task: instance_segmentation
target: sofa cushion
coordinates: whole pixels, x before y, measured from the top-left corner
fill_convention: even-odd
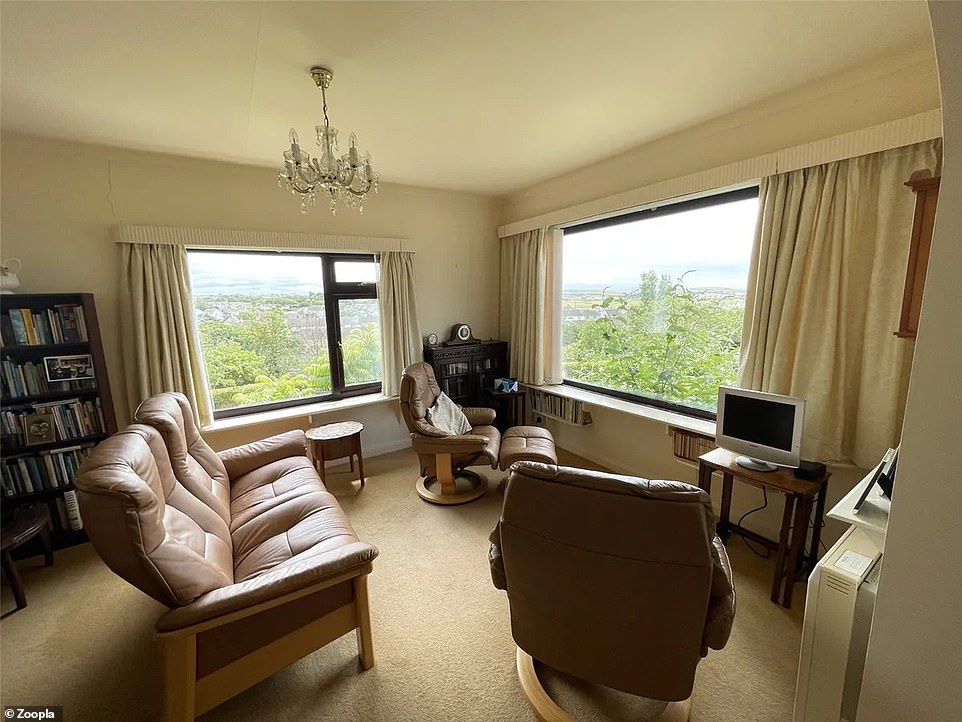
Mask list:
[[[304,553],[315,554],[359,541],[354,531],[333,495],[325,491],[300,491],[281,499],[260,513],[254,514],[243,520],[239,519],[231,527],[234,561],[234,578],[237,583],[248,580]]]
[[[152,426],[160,432],[167,447],[171,466],[178,481],[192,493],[217,512],[226,523],[230,521],[230,495],[227,471],[219,456],[206,444],[195,424],[192,410],[186,397],[180,392],[165,392],[151,397],[140,404],[134,415],[135,421]]]
[[[185,605],[207,592],[233,584],[232,542],[228,527],[222,518],[202,500],[178,482],[172,470],[164,440],[155,428],[137,424],[113,435],[92,451],[79,470],[75,483],[87,533],[97,552],[114,572],[155,599],[169,606]]]
[[[327,490],[306,456],[295,456],[272,462],[240,476],[232,482],[230,490],[231,498],[230,503],[231,529],[292,496],[302,493]]]

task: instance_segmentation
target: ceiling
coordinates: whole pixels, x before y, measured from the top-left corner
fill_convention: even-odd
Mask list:
[[[497,195],[506,194],[898,50],[932,44],[925,2],[100,2],[4,2],[0,3],[0,118],[3,130],[254,165],[278,166],[290,126],[297,128],[306,147],[313,149],[313,127],[320,117],[320,94],[307,72],[312,65],[326,64],[336,75],[328,95],[330,120],[344,139],[354,130],[362,150],[369,150],[384,181]]]

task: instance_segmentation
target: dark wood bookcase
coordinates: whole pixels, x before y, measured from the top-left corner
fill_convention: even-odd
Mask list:
[[[74,490],[73,479],[78,465],[93,446],[116,431],[117,427],[93,293],[60,293],[56,294],[10,294],[0,296],[0,375],[2,424],[0,431],[0,497],[3,501],[3,520],[7,520],[25,506],[47,506],[54,544],[58,549],[85,541],[86,534],[70,516],[65,494]],[[62,380],[48,380],[46,368]],[[40,551],[24,547],[27,553]],[[79,357],[69,360],[55,357]]]
[[[443,346],[423,346],[423,359],[432,366],[441,390],[460,406],[495,407],[498,413],[498,425],[507,419],[502,401],[493,396],[494,380],[508,376],[508,345],[506,341],[493,340],[473,343]]]

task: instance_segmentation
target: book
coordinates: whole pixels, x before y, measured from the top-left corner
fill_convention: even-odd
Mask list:
[[[83,529],[83,523],[76,494],[72,489],[64,493],[63,498],[66,509],[68,522],[70,529],[77,531]]]
[[[29,343],[29,341],[26,330],[26,326],[23,317],[23,309],[13,308],[8,310],[8,315],[16,344],[25,345]]]

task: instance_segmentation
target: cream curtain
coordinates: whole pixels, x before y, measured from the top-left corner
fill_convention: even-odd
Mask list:
[[[422,342],[416,302],[413,252],[386,251],[379,254],[378,301],[381,323],[382,361],[382,390],[385,395],[396,396],[399,392],[400,379],[405,367],[422,358]]]
[[[537,385],[562,382],[561,356],[561,233],[559,229],[543,228],[506,237],[501,240],[501,332],[510,342],[510,374],[522,382]]]
[[[805,398],[807,403],[802,453],[805,458],[853,463],[864,468],[873,467],[887,447],[898,444],[914,342],[896,337],[914,210],[914,194],[903,184],[915,170],[927,168],[939,173],[942,141],[935,140],[764,178],[760,190],[760,211],[748,281],[739,376],[740,386]]]
[[[208,391],[193,310],[186,252],[183,246],[159,244],[121,243],[121,328],[125,377],[131,416],[143,399],[163,391],[181,391],[187,396],[200,424],[205,425],[213,421],[212,406]]]

